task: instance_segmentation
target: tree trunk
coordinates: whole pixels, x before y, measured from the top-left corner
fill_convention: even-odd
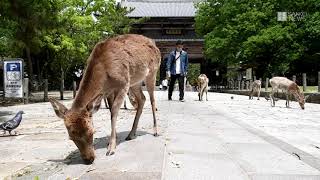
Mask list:
[[[63,100],[64,98],[64,94],[63,96],[64,90],[64,72],[62,68],[61,69],[61,78],[60,93],[60,100]]]
[[[33,85],[32,87],[33,81],[33,68],[30,49],[27,45],[26,49],[26,53],[28,65],[28,72],[29,84],[29,88],[32,92],[33,89]]]

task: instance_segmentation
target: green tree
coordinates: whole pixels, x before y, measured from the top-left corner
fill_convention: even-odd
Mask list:
[[[318,25],[317,13],[316,9],[319,8],[319,2],[314,0],[305,1],[301,0],[296,1],[292,0],[285,1],[267,0],[257,1],[259,0],[245,0],[241,1],[235,0],[209,0],[197,4],[196,27],[196,32],[205,37],[205,53],[208,58],[214,61],[222,63],[226,66],[235,66],[239,65],[256,68],[259,72],[265,72],[261,75],[269,76],[272,72],[274,74],[283,75],[289,71],[292,63],[302,58],[308,51],[311,41],[317,38]],[[291,19],[285,22],[281,22],[277,21],[277,12],[306,12],[307,16],[301,21],[294,21]],[[315,36],[310,38],[309,32]]]

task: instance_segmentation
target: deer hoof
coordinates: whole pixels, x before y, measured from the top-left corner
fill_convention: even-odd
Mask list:
[[[106,156],[110,156],[115,154],[115,152],[114,151],[108,150],[106,154]]]
[[[136,136],[132,135],[133,136],[129,135],[128,135],[125,140],[128,141],[132,140],[136,138]]]

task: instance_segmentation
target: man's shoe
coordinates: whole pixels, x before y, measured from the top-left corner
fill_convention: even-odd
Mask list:
[[[169,97],[168,100],[171,101],[172,99],[173,98]]]
[[[179,101],[184,102],[186,101],[182,98],[180,98]]]

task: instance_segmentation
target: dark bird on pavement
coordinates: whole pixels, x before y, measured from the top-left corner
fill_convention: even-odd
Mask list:
[[[234,98],[232,95],[231,97],[232,101]]]
[[[19,111],[12,119],[5,122],[1,124],[0,125],[0,129],[4,130],[4,134],[5,134],[7,130],[11,136],[11,131],[17,128],[19,125],[22,119],[22,114],[24,114],[24,112],[23,111]]]

